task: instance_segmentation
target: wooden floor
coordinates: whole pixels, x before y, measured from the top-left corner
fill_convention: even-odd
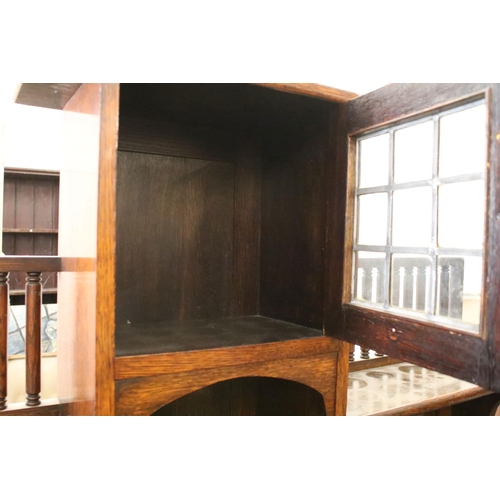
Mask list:
[[[128,324],[116,327],[116,357],[189,351],[261,344],[318,337],[323,335],[322,331],[259,316],[248,316],[250,317],[228,318],[213,320],[192,320],[181,322]]]

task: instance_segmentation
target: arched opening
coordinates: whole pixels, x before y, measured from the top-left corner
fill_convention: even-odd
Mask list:
[[[303,384],[288,380],[265,377],[244,377],[216,383],[184,396],[162,407],[151,415],[154,416],[322,416],[326,414],[322,395],[317,391]]]

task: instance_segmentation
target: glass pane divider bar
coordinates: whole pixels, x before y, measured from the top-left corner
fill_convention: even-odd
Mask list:
[[[438,177],[437,173],[431,179],[408,182],[399,184],[395,184],[392,182],[388,185],[356,189],[356,196],[360,196],[370,194],[374,194],[421,187],[433,187],[436,185],[442,185],[479,180],[483,180],[485,176],[483,172],[474,172],[476,173],[463,174],[455,176],[443,178]]]
[[[371,131],[369,130],[361,133],[356,137],[360,140],[372,138],[387,133],[388,129],[389,129],[395,132],[413,125],[418,125],[430,121],[434,118],[439,118],[475,107],[486,103],[484,90],[476,96],[469,99],[464,103],[456,106],[452,105],[441,110],[432,110],[425,114],[419,118],[409,117],[393,124],[389,124]]]
[[[430,284],[428,291],[428,307],[427,314],[432,314],[437,313],[436,307],[437,293],[437,258],[436,253],[438,238],[438,187],[436,183],[432,183],[432,200],[431,249]],[[433,152],[432,177],[434,181],[437,178],[439,170],[439,160],[440,118],[436,115],[433,119],[434,125]]]
[[[355,244],[352,249],[356,252],[363,251],[368,252],[393,253],[401,253],[416,254],[430,256],[458,256],[483,257],[483,249],[464,249],[444,248],[412,247],[405,247],[366,245]]]
[[[391,282],[390,278],[391,272],[391,258],[390,251],[386,250],[384,270],[384,295],[383,299],[384,307],[388,308],[390,304],[390,296]],[[393,210],[393,191],[389,189],[387,200],[388,205],[387,210],[387,248],[390,249],[392,245],[392,232]],[[394,184],[394,132],[390,130],[389,135],[389,185]]]

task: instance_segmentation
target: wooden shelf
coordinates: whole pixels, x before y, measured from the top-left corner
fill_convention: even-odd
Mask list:
[[[21,85],[15,103],[20,104],[29,105],[61,110],[64,108],[82,84],[80,83],[25,83]]]
[[[349,362],[349,372],[354,372],[363,370],[376,368],[401,363],[402,361],[396,358],[385,356],[377,357],[366,360],[362,359],[357,360]]]
[[[322,331],[259,316],[242,317],[211,320],[191,320],[177,323],[171,322],[132,324],[118,326],[116,332],[116,357],[190,351],[195,351],[260,344],[319,337],[323,336]]]
[[[10,289],[8,294],[12,296],[25,295],[25,290],[23,289]],[[44,288],[43,291],[43,295],[52,294],[56,294],[57,292],[57,288]]]
[[[116,383],[116,415],[149,415],[163,406],[181,397],[219,382],[248,377],[283,379],[297,382],[315,390],[323,396],[326,415],[344,414],[345,397],[337,397],[338,385],[344,383],[343,379],[331,375],[338,372],[338,360],[341,343],[337,340],[323,335],[321,331],[259,316],[247,316],[214,320],[192,320],[180,323],[158,323],[126,325],[118,329],[116,336],[116,354],[114,372]]]
[[[376,415],[399,416],[406,415],[417,415],[440,410],[490,394],[491,392],[474,384],[424,368],[408,363],[401,362],[397,364],[363,370],[349,374],[349,387],[347,416]]]
[[[2,233],[17,234],[58,234],[58,229],[30,229],[10,228],[4,228]]]

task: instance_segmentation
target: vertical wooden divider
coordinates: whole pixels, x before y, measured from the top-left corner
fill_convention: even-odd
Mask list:
[[[8,281],[9,273],[4,272],[0,272],[0,410],[4,410],[7,406],[7,377],[8,355],[8,319],[9,297],[9,288]]]
[[[26,406],[36,406],[40,405],[41,379],[41,309],[42,299],[41,272],[27,272],[26,295],[26,390],[27,394],[26,401]]]

